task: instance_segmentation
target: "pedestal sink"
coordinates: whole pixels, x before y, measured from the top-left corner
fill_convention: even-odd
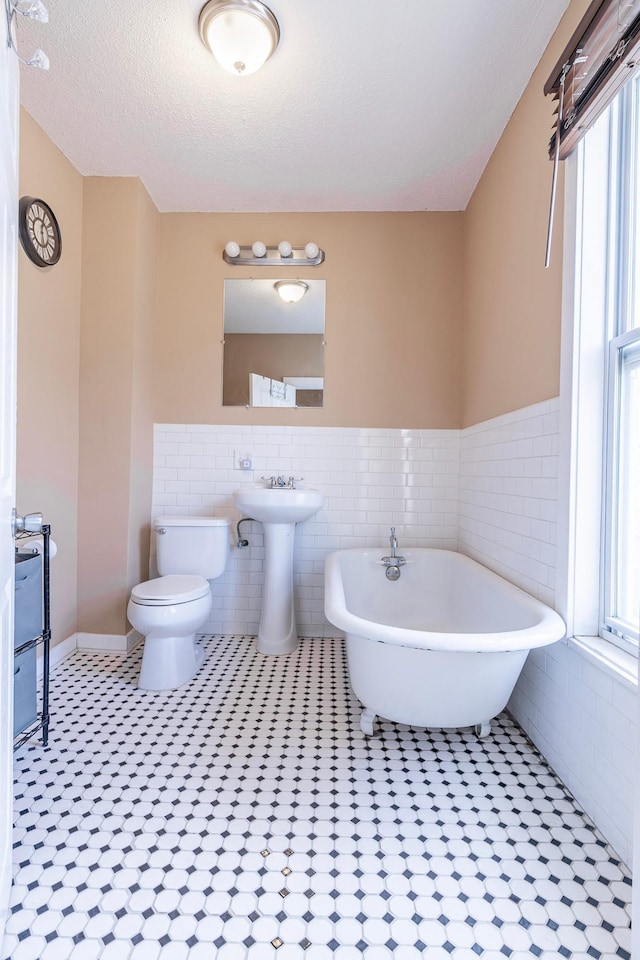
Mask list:
[[[256,484],[237,489],[232,493],[233,502],[242,513],[263,523],[265,546],[265,574],[261,618],[257,641],[258,652],[275,655],[291,653],[295,650],[298,642],[293,600],[293,548],[296,523],[309,519],[321,508],[324,502],[324,496],[320,491],[308,488],[295,489],[267,487]]]

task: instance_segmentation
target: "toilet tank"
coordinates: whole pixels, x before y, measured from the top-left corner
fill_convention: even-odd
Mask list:
[[[171,517],[158,517],[154,522],[156,537],[157,567],[159,575],[182,574],[197,575],[209,580],[219,577],[225,570],[229,549],[229,520],[224,518],[208,517]]]

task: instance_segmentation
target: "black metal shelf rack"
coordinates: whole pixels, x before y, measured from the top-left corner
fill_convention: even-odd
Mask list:
[[[28,540],[35,537],[42,540],[42,582],[43,586],[42,633],[22,644],[14,650],[14,657],[30,649],[41,645],[43,650],[42,667],[42,702],[36,720],[14,738],[14,749],[19,747],[41,732],[43,746],[47,746],[50,720],[49,709],[50,647],[51,636],[50,621],[50,524],[43,524],[38,532],[20,532],[15,535],[16,542]],[[16,551],[20,550],[16,544]]]

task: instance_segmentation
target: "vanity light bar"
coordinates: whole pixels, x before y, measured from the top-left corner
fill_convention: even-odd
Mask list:
[[[295,247],[283,242],[279,245],[267,246],[259,241],[250,246],[242,246],[230,240],[223,251],[222,256],[225,262],[232,265],[247,266],[315,266],[321,264],[325,259],[325,252],[314,243],[308,243],[304,246]],[[280,252],[280,248],[291,251],[290,253],[284,254]],[[259,254],[264,248],[264,255],[256,255],[256,250]]]

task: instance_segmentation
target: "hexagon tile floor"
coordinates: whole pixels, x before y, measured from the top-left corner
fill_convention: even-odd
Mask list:
[[[367,740],[359,730],[359,705],[349,690],[341,640],[307,640],[289,657],[269,658],[256,653],[252,641],[241,637],[204,637],[206,661],[195,680],[176,692],[150,693],[135,688],[141,650],[126,658],[74,654],[52,677],[54,719],[50,747],[21,748],[16,757],[16,835],[13,904],[1,956],[5,960],[401,960],[577,958],[630,958],[630,875],[518,727],[505,714],[484,742],[469,731],[424,731],[382,721],[376,736]]]

